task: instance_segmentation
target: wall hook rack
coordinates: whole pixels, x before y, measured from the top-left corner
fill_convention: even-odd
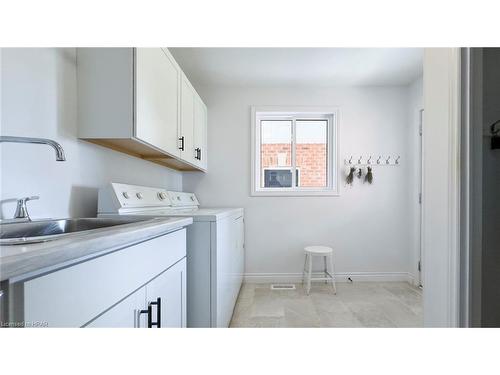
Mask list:
[[[395,156],[389,155],[385,156],[379,155],[375,162],[372,155],[362,155],[356,160],[358,161],[353,161],[353,157],[351,154],[348,159],[344,159],[344,164],[347,166],[365,167],[370,166],[399,166],[401,163],[401,159],[400,155]],[[381,161],[384,159],[385,163]]]

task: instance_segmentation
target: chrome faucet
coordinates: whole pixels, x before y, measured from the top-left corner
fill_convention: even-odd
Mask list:
[[[31,200],[38,200],[40,196],[34,196],[30,197],[25,197],[17,200],[17,207],[13,219],[16,220],[31,221],[27,208],[26,203],[27,202]]]
[[[26,143],[39,144],[45,144],[53,147],[56,153],[56,161],[64,161],[66,160],[64,151],[61,145],[53,140],[40,138],[23,137],[13,136],[0,136],[0,142]]]

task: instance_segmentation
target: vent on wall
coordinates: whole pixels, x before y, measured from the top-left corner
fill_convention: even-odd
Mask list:
[[[296,289],[295,284],[271,284],[271,290],[294,290]]]

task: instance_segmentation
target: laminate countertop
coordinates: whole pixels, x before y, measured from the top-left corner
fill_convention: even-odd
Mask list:
[[[154,218],[136,222],[74,233],[50,241],[30,244],[6,245],[0,245],[0,281],[9,280],[10,283],[28,279],[82,262],[111,252],[116,251],[183,228],[193,223],[192,217],[170,217],[168,218]]]

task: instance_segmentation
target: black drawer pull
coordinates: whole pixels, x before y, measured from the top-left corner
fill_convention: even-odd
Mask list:
[[[161,328],[161,299],[162,298],[158,297],[156,302],[150,302],[147,309],[151,311],[153,305],[156,305],[157,315],[156,320],[157,318],[156,322],[152,322],[152,314],[153,313],[149,314],[148,321],[148,327],[151,328],[154,326],[158,327],[156,328]]]
[[[184,151],[184,139],[185,137],[183,136],[179,138],[180,143],[181,141],[181,146],[178,148],[182,151]]]
[[[153,328],[153,326],[158,327],[156,328],[161,328],[161,299],[159,296],[156,301],[148,303],[148,305],[147,310],[141,310],[139,311],[139,315],[143,314],[147,314],[148,320],[148,328]],[[156,322],[153,322],[152,317],[152,306],[156,304],[157,310],[157,318]]]

